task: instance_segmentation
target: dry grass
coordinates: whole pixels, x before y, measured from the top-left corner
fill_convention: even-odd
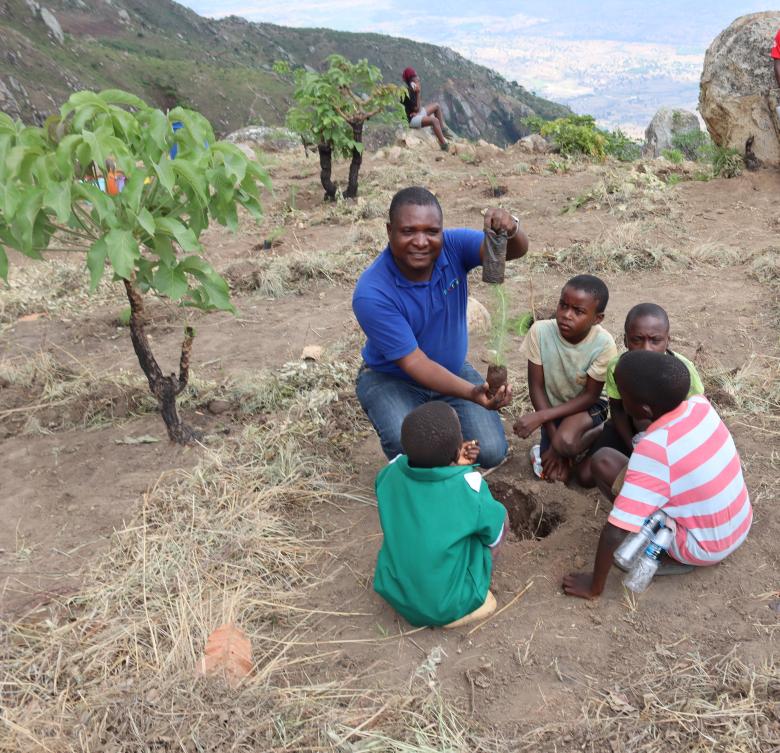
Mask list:
[[[769,753],[780,749],[780,728],[778,713],[780,694],[780,666],[774,662],[756,668],[745,664],[734,654],[705,658],[696,653],[678,656],[659,646],[655,652],[649,652],[648,664],[611,688],[598,691],[589,696],[576,726],[563,729],[559,726],[540,729],[528,735],[519,749],[524,751],[553,750],[617,751],[628,753],[655,753],[660,750],[680,753]]]
[[[262,426],[248,426],[238,438],[205,453],[202,462],[191,472],[180,471],[161,481],[144,497],[142,509],[129,527],[115,535],[110,551],[84,574],[85,587],[42,616],[0,624],[0,751],[156,751],[314,751],[324,750],[465,751],[481,749],[431,689],[420,684],[401,694],[381,690],[368,667],[363,675],[339,675],[331,670],[342,649],[336,641],[324,641],[317,624],[325,617],[350,619],[336,607],[328,613],[306,608],[306,596],[319,584],[319,529],[306,523],[311,507],[355,495],[330,484],[332,460],[307,445],[307,417],[322,413],[323,374],[291,367],[270,393],[278,413]],[[255,664],[250,678],[237,690],[228,689],[219,679],[200,679],[195,670],[208,633],[229,619],[243,626],[253,643]]]
[[[52,259],[24,267],[11,269],[7,286],[0,287],[0,324],[14,323],[19,317],[35,314],[55,314],[61,317],[80,316],[87,307],[115,304],[119,307],[127,303],[122,288],[112,283],[109,277],[103,279],[94,294],[89,293],[89,275],[81,257],[79,263]]]
[[[287,255],[236,262],[227,267],[224,274],[234,292],[255,292],[262,297],[277,298],[293,292],[301,292],[317,282],[323,282],[334,285],[354,283],[361,272],[373,259],[386,241],[376,223],[370,224],[361,223],[353,226],[345,245],[337,249],[313,252],[299,247]]]
[[[602,237],[588,243],[576,243],[566,248],[557,250],[545,249],[539,254],[530,254],[528,258],[534,268],[554,268],[570,273],[613,273],[658,270],[692,269],[704,266],[720,268],[738,263],[741,259],[740,252],[736,249],[713,243],[701,244],[685,250],[678,249],[672,241],[661,242],[653,240],[654,236],[668,234],[669,227],[653,222],[627,222],[605,232]]]

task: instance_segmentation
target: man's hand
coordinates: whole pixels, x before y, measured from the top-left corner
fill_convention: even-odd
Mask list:
[[[510,385],[506,384],[500,387],[492,397],[490,396],[488,383],[486,382],[481,385],[475,385],[472,390],[470,397],[471,401],[489,410],[498,410],[510,404],[512,397],[512,390]]]
[[[484,220],[484,225],[485,229],[491,229],[495,232],[504,232],[508,235],[514,235],[517,228],[515,221],[512,216],[507,210],[498,208],[489,208],[485,211]]]
[[[476,463],[479,455],[480,449],[478,440],[475,439],[463,442],[460,449],[458,459],[456,463],[458,465],[472,465]]]
[[[562,583],[562,587],[566,595],[579,597],[591,600],[596,598],[601,594],[595,591],[593,581],[593,573],[571,573],[564,576]]]
[[[522,438],[526,438],[529,436],[545,422],[539,417],[539,412],[532,412],[522,416],[513,424],[513,430],[516,435]]]
[[[569,460],[560,456],[551,446],[541,455],[541,457],[544,479],[549,482],[559,481],[565,483],[568,481],[571,470],[571,465]]]

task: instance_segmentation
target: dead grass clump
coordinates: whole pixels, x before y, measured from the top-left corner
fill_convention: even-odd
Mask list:
[[[653,228],[645,223],[625,223],[606,233],[602,238],[589,243],[576,243],[564,249],[557,250],[545,249],[540,255],[529,255],[529,259],[534,266],[553,267],[569,272],[630,272],[654,269],[668,269],[686,265],[686,260],[682,253],[649,239]]]
[[[760,418],[762,422],[769,420],[780,420],[780,361],[777,357],[753,353],[742,366],[730,369],[724,367],[718,362],[701,354],[696,360],[705,388],[705,393],[716,405],[721,413],[728,415]]]
[[[25,267],[12,269],[7,286],[0,287],[0,324],[12,323],[20,317],[40,313],[56,314],[60,316],[76,316],[82,314],[90,307],[112,303],[121,306],[125,300],[121,289],[105,277],[92,295],[89,290],[89,274],[83,263],[78,264],[57,260],[48,260],[44,263],[38,263]]]
[[[611,689],[594,694],[587,700],[582,717],[569,735],[563,735],[571,750],[628,751],[635,753],[654,753],[658,751],[675,751],[679,753],[703,753],[707,751],[727,751],[731,753],[765,753],[780,749],[780,729],[777,716],[780,693],[780,666],[773,662],[761,667],[748,666],[732,653],[705,659],[697,653],[677,656],[662,648],[650,653],[648,664]],[[528,736],[522,750],[540,750],[542,740],[561,740],[562,730],[558,728],[535,731]]]
[[[349,246],[345,249],[308,253],[301,250],[282,256],[237,262],[228,267],[224,274],[233,292],[256,292],[263,297],[277,298],[290,293],[305,290],[313,283],[325,281],[331,284],[348,284],[354,282],[371,257],[362,249]]]
[[[560,250],[545,249],[538,255],[529,255],[529,259],[535,267],[553,267],[572,273],[586,272],[599,273],[634,272],[652,270],[696,269],[704,266],[716,268],[721,268],[738,264],[743,256],[739,250],[716,243],[706,243],[684,250],[673,248],[668,244],[652,239],[659,229],[655,223],[629,222],[620,225],[605,233],[603,237],[588,243],[577,243]]]
[[[612,214],[627,216],[633,220],[653,213],[661,206],[668,206],[667,185],[651,173],[631,169],[627,171],[609,170],[594,183],[592,187],[569,202],[563,211],[570,212],[583,208],[598,209],[605,208]]]
[[[0,377],[9,387],[16,388],[25,395],[24,404],[17,407],[0,410],[0,422],[7,422],[15,427],[15,433],[47,433],[78,427],[95,427],[156,410],[157,405],[142,375],[122,370],[115,372],[93,372],[73,358],[64,363],[48,352],[41,351],[28,358],[18,358],[0,362]]]

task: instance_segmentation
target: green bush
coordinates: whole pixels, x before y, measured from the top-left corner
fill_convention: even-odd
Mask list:
[[[674,149],[666,149],[662,150],[661,155],[662,156],[674,164],[680,164],[684,161],[685,157],[684,153],[681,150],[672,148]]]
[[[606,158],[606,136],[596,127],[594,117],[587,115],[574,115],[564,118],[559,118],[553,121],[547,122],[541,127],[541,135],[554,141],[563,156],[583,155],[602,159]]]
[[[744,161],[742,156],[737,150],[713,145],[711,161],[714,175],[727,178],[732,178],[741,174],[744,167]]]
[[[699,130],[692,130],[673,135],[672,140],[672,145],[673,149],[681,152],[686,160],[695,161],[707,161],[711,158],[712,142],[707,134]]]
[[[549,121],[537,116],[525,117],[521,122],[532,133],[538,133],[555,142],[563,156],[583,155],[603,159],[608,155],[625,162],[637,160],[641,155],[641,147],[639,143],[628,136],[619,129],[609,132],[598,128],[593,117],[589,115],[572,115],[567,117]]]
[[[604,133],[606,139],[605,148],[607,154],[623,162],[629,162],[638,160],[641,156],[641,147],[640,143],[630,138],[619,129],[613,131]]]

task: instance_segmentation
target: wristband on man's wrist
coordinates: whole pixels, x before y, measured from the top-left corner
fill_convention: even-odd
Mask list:
[[[515,223],[515,227],[513,232],[507,236],[507,240],[513,239],[517,234],[519,230],[520,224],[519,218],[512,214],[511,216]]]

